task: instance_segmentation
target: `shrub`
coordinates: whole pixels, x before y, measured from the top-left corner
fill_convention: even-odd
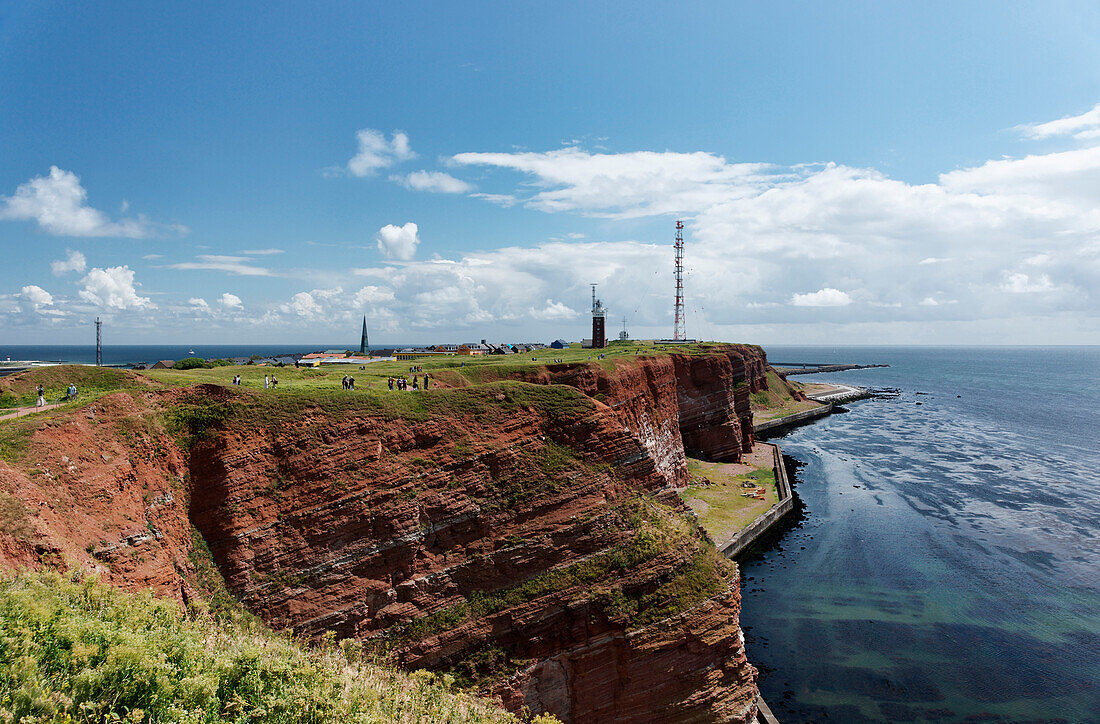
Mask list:
[[[208,365],[204,359],[196,357],[188,357],[175,362],[172,369],[183,370],[212,367],[214,365]]]

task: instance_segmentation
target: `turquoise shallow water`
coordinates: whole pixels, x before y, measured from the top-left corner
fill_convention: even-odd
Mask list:
[[[777,439],[797,469],[795,487],[804,508],[801,522],[743,564],[743,614],[750,659],[759,665],[763,695],[784,724],[806,721],[1045,721],[1100,722],[1100,425],[1100,348],[900,348],[767,348],[770,359],[785,361],[889,363],[891,368],[794,378],[809,381],[836,381],[898,390],[897,396],[852,403],[848,412],[799,428]]]

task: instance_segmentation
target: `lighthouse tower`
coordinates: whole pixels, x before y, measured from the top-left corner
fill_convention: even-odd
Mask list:
[[[606,347],[605,321],[606,311],[601,302],[596,296],[596,284],[591,284],[592,290],[592,348],[602,348]]]

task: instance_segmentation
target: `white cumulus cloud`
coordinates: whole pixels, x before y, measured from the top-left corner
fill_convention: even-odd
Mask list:
[[[409,260],[413,258],[420,240],[418,236],[418,227],[416,223],[409,222],[399,227],[392,224],[381,227],[376,237],[378,248],[389,259]]]
[[[358,146],[358,153],[346,163],[348,172],[357,177],[369,176],[384,168],[388,168],[398,162],[412,159],[417,156],[410,148],[408,135],[401,131],[395,131],[388,142],[383,132],[368,128],[359,130],[356,135]]]
[[[113,220],[105,213],[87,205],[87,193],[75,173],[51,166],[48,176],[35,177],[18,187],[11,197],[0,196],[0,219],[35,221],[42,230],[48,233],[62,236],[143,238],[155,235],[162,227],[142,217]],[[176,231],[186,231],[185,227],[175,226],[170,228]]]
[[[838,289],[826,287],[815,292],[792,295],[791,302],[792,306],[815,307],[832,307],[845,306],[851,304],[852,300],[848,294]]]
[[[355,293],[352,299],[353,305],[358,308],[383,302],[391,302],[395,300],[395,293],[390,289],[374,285],[369,285],[363,287]]]
[[[37,285],[28,285],[21,288],[21,296],[36,309],[42,306],[53,305],[53,298],[51,294]]]
[[[548,320],[569,319],[573,319],[579,316],[579,313],[573,309],[560,302],[555,302],[551,299],[546,299],[545,304],[541,309],[531,308],[529,311],[530,316],[537,319]]]
[[[69,272],[83,273],[86,268],[86,260],[83,254],[79,251],[67,250],[67,258],[63,260],[56,260],[51,262],[51,270],[54,275],[59,276]]]
[[[243,307],[242,300],[237,296],[228,292],[224,292],[218,300],[221,305],[227,309],[239,309]]]
[[[281,311],[290,314],[307,319],[315,319],[321,317],[323,310],[318,302],[310,292],[300,292],[293,295],[290,301],[281,307]]]
[[[119,310],[142,309],[155,309],[156,307],[148,297],[139,296],[135,290],[134,272],[124,265],[106,268],[92,268],[82,280],[84,287],[79,293],[79,297],[97,306]]]

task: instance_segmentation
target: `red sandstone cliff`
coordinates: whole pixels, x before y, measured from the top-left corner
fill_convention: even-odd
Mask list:
[[[491,384],[376,401],[343,397],[313,401],[207,386],[185,391],[118,393],[34,431],[23,465],[0,463],[0,490],[26,503],[32,530],[0,537],[0,555],[10,565],[69,561],[100,568],[117,585],[189,596],[196,577],[191,524],[201,533],[230,589],[247,607],[272,625],[315,635],[328,631],[378,644],[403,666],[445,669],[500,696],[513,709],[547,710],[574,722],[746,721],[754,715],[755,673],[745,658],[738,625],[740,601],[736,568],[716,555],[669,490],[686,481],[685,448],[716,459],[734,459],[751,444],[750,392],[766,389],[765,360],[756,348],[724,347],[705,355],[669,355],[609,364],[552,365]],[[190,410],[193,438],[189,456],[177,451],[181,430],[165,428],[166,411]]]

